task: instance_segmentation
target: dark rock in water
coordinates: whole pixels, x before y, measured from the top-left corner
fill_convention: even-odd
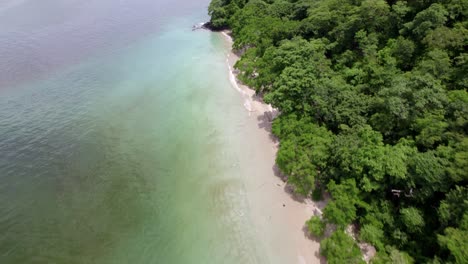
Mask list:
[[[216,31],[215,26],[214,28],[213,24],[209,21],[203,24],[203,28],[208,30],[215,31]]]
[[[192,26],[192,31],[198,30],[201,29],[206,29],[205,24],[207,23],[205,23],[201,22],[203,23],[199,23]]]
[[[214,31],[212,26],[211,22],[203,22],[196,24],[192,26],[192,30],[194,31],[197,30],[202,29]]]
[[[203,29],[218,32],[226,29],[227,28],[222,28],[214,27],[210,21],[206,22],[197,24],[192,26],[192,30],[194,31],[196,30]]]

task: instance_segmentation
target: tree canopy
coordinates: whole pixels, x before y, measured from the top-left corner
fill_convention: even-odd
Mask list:
[[[282,113],[274,120],[272,132],[280,139],[280,148],[277,155],[277,165],[288,177],[288,181],[300,194],[309,195],[317,188],[327,187],[333,198],[324,210],[324,221],[338,225],[336,233],[322,242],[322,253],[335,263],[360,262],[355,256],[355,249],[342,231],[351,222],[360,228],[359,239],[375,245],[378,252],[375,263],[414,263],[467,263],[468,179],[468,35],[468,2],[464,0],[419,0],[413,1],[391,0],[212,0],[209,9],[212,25],[218,29],[231,28],[234,38],[234,48],[244,53],[236,66],[240,70],[239,78],[253,88]],[[313,218],[308,225],[313,233],[321,234],[323,223]],[[344,262],[343,257],[353,260]],[[345,245],[350,247],[344,252]]]

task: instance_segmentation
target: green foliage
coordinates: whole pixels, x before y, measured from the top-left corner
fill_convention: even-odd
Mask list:
[[[382,241],[384,240],[384,231],[380,228],[374,226],[370,224],[362,226],[362,227],[360,231],[360,238],[365,241],[370,243],[380,250],[384,249],[384,245]]]
[[[468,209],[468,140],[466,136],[468,129],[468,6],[465,0],[415,1],[393,0],[213,0],[208,9],[213,26],[220,29],[228,27],[233,30],[234,48],[244,52],[236,66],[240,71],[239,78],[280,111],[280,115],[273,123],[273,132],[281,141],[276,161],[278,166],[298,192],[304,195],[317,194],[326,186],[333,198],[324,210],[324,221],[337,224],[340,230],[354,222],[360,226],[360,239],[372,243],[379,250],[374,263],[429,263],[466,262],[466,254],[462,249],[466,245],[463,215]],[[342,231],[337,231],[332,238],[324,239],[325,254],[332,263],[351,263],[356,260],[341,251]],[[318,222],[310,220],[317,232]]]
[[[279,137],[288,139],[281,141],[281,147],[277,155],[276,161],[279,168],[285,173],[289,175],[288,182],[296,187],[296,191],[304,195],[308,195],[313,189],[315,185],[316,177],[320,175],[321,171],[325,167],[329,152],[328,150],[331,140],[331,133],[322,127],[318,126],[306,119],[299,119],[294,115],[289,116],[283,116],[275,120],[272,127],[273,133]]]
[[[420,12],[415,16],[414,20],[406,24],[405,23],[405,27],[410,30],[415,36],[421,38],[425,36],[428,31],[444,25],[447,20],[448,13],[444,6],[438,3],[434,3],[426,9]]]
[[[448,179],[444,165],[444,160],[436,154],[439,154],[435,150],[422,153],[415,153],[408,162],[408,166],[412,177],[408,183],[409,186],[418,188],[418,195],[415,199],[422,203],[433,195],[438,192],[446,192],[450,187],[450,180]]]
[[[413,207],[409,207],[411,208],[404,208],[400,210],[402,220],[404,224],[409,231],[410,232],[420,232],[422,228],[423,228],[425,223],[422,215],[420,211]]]
[[[354,220],[355,220],[356,216],[357,205],[363,205],[359,197],[359,191],[357,187],[354,179],[349,179],[340,184],[336,184],[335,181],[331,180],[327,187],[333,198],[329,203],[324,210],[324,218],[342,228],[344,228]]]
[[[444,247],[448,248],[451,254],[451,258],[455,259],[456,263],[468,263],[468,251],[465,249],[468,244],[468,213],[465,212],[460,228],[454,228],[450,227],[444,230],[444,235],[438,235],[439,243]]]
[[[225,1],[221,0],[212,0],[208,8],[208,12],[211,17],[211,21],[210,21],[213,27],[217,28],[221,28],[229,26],[228,25],[228,15],[227,9],[225,5]]]
[[[322,237],[324,234],[326,226],[326,223],[321,220],[320,217],[316,216],[314,216],[310,218],[306,223],[308,229],[311,234],[316,237]]]
[[[387,46],[390,48],[391,54],[397,61],[397,65],[403,69],[409,69],[412,67],[413,59],[412,61],[415,51],[416,47],[414,42],[406,38],[400,36],[396,39],[389,39]]]
[[[395,220],[393,214],[395,210],[394,206],[389,201],[383,200],[373,200],[371,204],[366,208],[367,213],[360,219],[360,223],[363,227],[368,225],[384,231],[384,227],[388,227],[391,228],[395,226]],[[362,238],[362,239],[366,241],[370,241],[371,236],[367,236]],[[382,238],[387,238],[385,237],[376,236]]]
[[[419,132],[415,139],[416,143],[426,148],[433,148],[435,144],[440,143],[443,139],[444,133],[449,125],[444,121],[444,117],[443,113],[440,112],[436,113],[428,113],[423,117],[415,119],[414,130]]]
[[[411,264],[415,263],[414,259],[407,253],[402,251],[400,251],[392,247],[386,246],[385,250],[379,251],[377,255],[371,262],[373,264],[385,264],[389,263],[398,264]]]
[[[468,188],[459,186],[457,186],[453,189],[447,194],[445,199],[441,202],[438,210],[440,222],[445,226],[457,226],[461,224],[462,219],[465,212],[468,212]]]
[[[363,191],[370,192],[383,189],[383,184],[388,178],[397,179],[406,179],[408,155],[414,152],[411,147],[402,145],[391,146],[383,144],[382,135],[374,130],[369,126],[358,127],[350,128],[344,127],[343,132],[337,136],[332,147],[333,154],[329,160],[336,165],[329,170],[328,174],[333,178],[338,179],[345,175],[358,180],[360,187]]]
[[[325,239],[320,243],[321,249],[321,254],[327,258],[328,263],[333,264],[341,264],[348,263],[350,264],[365,263],[362,258],[362,255],[357,245],[353,239],[348,235],[340,230],[336,230],[330,237]]]

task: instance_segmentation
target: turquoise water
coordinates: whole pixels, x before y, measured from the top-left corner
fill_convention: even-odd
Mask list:
[[[220,35],[204,31],[191,31],[191,26],[206,19],[207,0],[154,1],[150,0],[120,1],[103,0],[90,2],[50,0],[6,1],[0,4],[0,263],[261,263],[262,252],[251,229],[247,204],[236,151],[231,147],[239,127],[246,119],[240,96],[230,86],[225,63],[226,48]]]

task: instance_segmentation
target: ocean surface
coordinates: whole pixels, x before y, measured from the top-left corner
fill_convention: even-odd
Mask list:
[[[53,263],[59,264],[105,263],[268,263],[252,228],[239,157],[244,147],[239,133],[246,125],[247,112],[238,93],[230,84],[225,58],[227,51],[222,35],[204,31],[191,31],[192,25],[207,20],[208,0],[5,0],[0,3],[0,264]]]

